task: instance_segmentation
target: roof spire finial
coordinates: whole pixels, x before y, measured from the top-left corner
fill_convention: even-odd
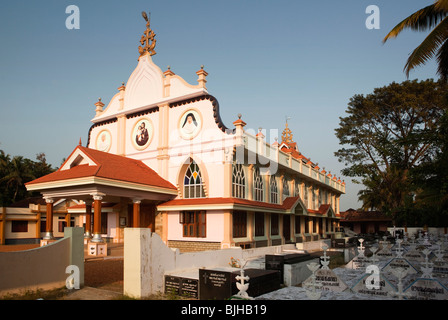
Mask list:
[[[289,120],[292,118],[287,116],[286,119],[286,123],[285,128],[282,133],[282,142],[289,143],[293,142],[293,135],[291,130],[289,129],[288,124],[288,120]]]
[[[139,50],[140,56],[144,56],[142,55],[149,53],[151,57],[152,56],[156,54],[155,49],[154,51],[156,43],[155,36],[156,35],[150,27],[150,11],[149,14],[149,18],[146,12],[142,12],[142,15],[146,22],[147,20],[146,28],[147,28],[141,38],[140,42],[142,46],[139,46]]]

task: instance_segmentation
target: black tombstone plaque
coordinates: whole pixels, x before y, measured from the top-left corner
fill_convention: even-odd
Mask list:
[[[199,300],[224,300],[230,298],[232,294],[232,289],[231,272],[221,271],[215,270],[199,269]]]
[[[181,296],[194,298],[198,298],[198,279],[194,279],[172,276],[165,276],[165,294],[172,294]]]
[[[180,277],[170,276],[165,276],[165,294],[170,294],[179,295],[180,293],[180,289],[181,281]]]
[[[197,299],[199,298],[199,293],[198,295],[199,289],[199,280],[195,279],[183,278],[181,280],[180,295],[184,297],[189,297]]]

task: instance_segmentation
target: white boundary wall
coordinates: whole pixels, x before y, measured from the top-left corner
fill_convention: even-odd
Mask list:
[[[295,244],[249,249],[233,248],[220,250],[186,253],[180,253],[178,249],[172,249],[167,246],[156,233],[152,233],[150,229],[144,228],[126,228],[124,232],[124,294],[134,298],[142,298],[159,292],[163,292],[164,281],[164,277],[168,272],[190,270],[195,268],[228,267],[232,257],[239,260],[243,264],[249,260],[261,257],[267,254],[272,254],[281,252],[284,250],[296,250]]]

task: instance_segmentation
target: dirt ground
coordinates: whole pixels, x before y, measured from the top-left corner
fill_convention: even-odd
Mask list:
[[[84,271],[85,273],[85,286],[97,288],[123,293],[123,259],[111,259],[107,260],[87,260],[84,265],[85,269]]]

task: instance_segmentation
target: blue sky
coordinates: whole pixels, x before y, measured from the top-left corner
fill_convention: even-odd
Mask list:
[[[403,68],[409,54],[424,38],[426,34],[407,31],[383,45],[381,40],[398,22],[417,10],[430,4],[433,0],[354,0],[332,1],[258,0],[176,0],[156,1],[52,0],[30,1],[0,1],[0,149],[13,156],[20,155],[34,160],[37,153],[44,152],[52,166],[58,167],[77,145],[80,137],[85,145],[98,96],[107,104],[122,83],[126,82],[137,64],[139,40],[146,26],[141,11],[151,11],[151,25],[156,34],[157,46],[153,61],[164,71],[169,64],[172,70],[190,83],[196,84],[196,72],[202,64],[209,74],[207,88],[220,102],[222,120],[230,128],[240,112],[248,128],[284,129],[286,115],[290,117],[289,124],[301,152],[333,173],[340,175],[343,166],[333,154],[339,147],[335,131],[351,97],[356,94],[369,94],[374,88],[406,80]],[[341,210],[360,207],[356,195],[360,187],[351,183],[351,178],[340,176],[347,182],[347,194],[341,198]],[[77,5],[80,11],[80,30],[67,30],[65,23],[68,16],[65,12],[68,5]],[[368,5],[376,5],[380,10],[380,29],[368,30],[365,25]],[[410,79],[437,78],[435,63],[431,62],[411,73]]]

